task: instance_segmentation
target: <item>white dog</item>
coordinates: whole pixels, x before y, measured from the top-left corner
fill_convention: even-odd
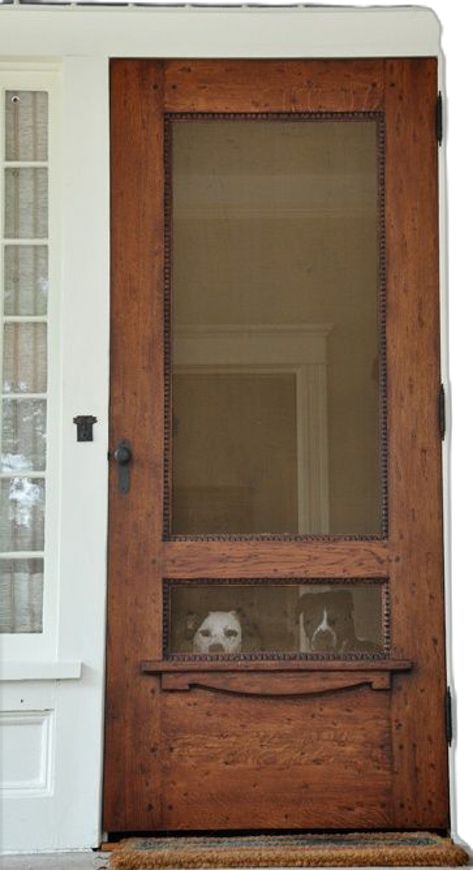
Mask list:
[[[193,641],[193,649],[194,653],[234,654],[241,652],[242,636],[242,630],[240,621],[236,611],[225,612],[221,611],[209,612],[194,634]]]

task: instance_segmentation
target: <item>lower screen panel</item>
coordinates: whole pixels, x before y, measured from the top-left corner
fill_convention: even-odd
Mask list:
[[[278,582],[265,580],[215,581],[182,581],[165,582],[165,653],[167,657],[232,657],[236,656],[295,657],[302,655],[339,658],[352,657],[377,657],[389,654],[389,621],[387,584],[382,581],[306,581],[290,580]]]

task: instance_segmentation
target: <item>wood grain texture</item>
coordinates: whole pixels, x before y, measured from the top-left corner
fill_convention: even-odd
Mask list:
[[[197,689],[187,692],[166,692],[161,695],[163,738],[163,772],[166,797],[164,812],[165,827],[175,829],[208,829],[210,819],[212,829],[305,828],[382,828],[390,825],[390,768],[389,693],[360,688],[311,698],[246,698]]]
[[[277,672],[291,673],[296,671],[341,672],[361,671],[368,672],[399,672],[412,670],[413,662],[406,660],[379,659],[351,660],[330,659],[294,660],[278,661],[256,659],[252,661],[244,660],[189,660],[173,660],[150,660],[141,662],[141,673],[156,674],[189,671],[189,672],[210,671],[242,672],[259,671],[272,673]]]
[[[381,578],[389,576],[389,561],[390,555],[387,543],[383,541],[282,542],[276,541],[249,541],[185,541],[165,542],[162,549],[163,575],[167,578],[231,578],[284,577]]]
[[[352,61],[319,59],[298,61],[274,60],[207,60],[167,61],[165,65],[165,83],[166,87],[165,110],[169,112],[332,112],[373,111],[382,108],[384,86],[383,79],[384,66],[382,60],[374,59]]]
[[[441,448],[438,425],[439,365],[439,311],[437,149],[434,122],[437,87],[437,64],[435,58],[386,61],[386,197],[388,274],[387,278],[389,402],[389,545],[398,558],[391,562],[392,635],[393,656],[412,658],[417,664],[411,680],[396,679],[392,703],[394,823],[398,828],[446,828],[448,823],[447,753],[444,716],[445,674],[441,474]]]
[[[349,688],[361,685],[369,685],[375,690],[389,689],[391,685],[390,671],[348,671],[344,673],[336,672],[296,672],[276,673],[271,671],[250,673],[216,672],[192,672],[162,673],[160,682],[162,691],[188,691],[192,688],[197,687],[245,695],[270,696],[287,696],[311,694],[319,694],[324,692]]]
[[[251,828],[387,828],[442,829],[448,827],[447,757],[443,702],[445,689],[440,444],[437,422],[439,363],[437,156],[435,134],[436,60],[426,58],[361,61],[117,61],[112,63],[112,347],[111,448],[123,437],[132,441],[131,492],[125,497],[118,494],[116,468],[111,467],[106,740],[104,825],[106,830],[163,830]],[[387,334],[389,453],[389,538],[385,541],[162,541],[163,493],[163,112],[373,111],[385,107],[386,149]],[[293,687],[317,678],[296,666],[285,672],[273,662],[262,662],[259,672],[218,663],[211,670],[198,663],[169,662],[158,680],[150,675],[162,658],[162,579],[287,577],[314,578],[390,578],[392,658],[413,666],[412,673],[392,673],[385,661],[344,663],[344,671],[318,667],[318,686],[337,678],[339,685],[320,695],[266,696],[246,694],[250,678],[259,689]],[[379,680],[378,689],[392,678],[393,691],[373,691],[371,687],[346,688],[358,670]],[[201,672],[213,687],[187,689]],[[160,691],[160,679],[174,682],[174,691]]]
[[[151,829],[160,825],[160,740],[159,705],[155,705],[156,686],[140,679],[139,661],[145,655],[154,656],[161,648],[161,595],[155,567],[155,543],[162,535],[162,452],[160,448],[163,427],[162,364],[159,349],[162,345],[163,186],[161,173],[153,168],[162,164],[162,66],[153,62],[122,61],[111,65],[111,101],[113,122],[111,146],[112,234],[112,331],[111,335],[112,377],[110,449],[123,437],[131,442],[133,458],[130,468],[130,492],[125,496],[118,492],[116,465],[110,467],[109,567],[104,824],[105,830],[142,828],[145,822]],[[151,703],[156,715],[148,715]]]

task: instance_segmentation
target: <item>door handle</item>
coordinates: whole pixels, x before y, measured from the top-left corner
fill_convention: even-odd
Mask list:
[[[112,455],[118,467],[118,489],[120,493],[124,494],[128,493],[130,486],[130,463],[132,460],[132,452],[130,442],[123,438],[118,444]]]

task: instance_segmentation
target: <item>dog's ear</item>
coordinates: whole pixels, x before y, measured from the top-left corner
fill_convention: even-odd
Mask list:
[[[185,636],[188,640],[193,637],[199,625],[202,623],[203,619],[202,615],[195,612],[189,611],[185,617]]]
[[[244,609],[240,607],[239,607],[232,611],[231,611],[235,617],[239,620],[242,627],[248,624],[249,620],[247,615]]]
[[[343,590],[335,590],[330,593],[334,605],[338,610],[342,610],[348,612],[352,612],[354,608],[353,596],[350,590],[345,589]]]

